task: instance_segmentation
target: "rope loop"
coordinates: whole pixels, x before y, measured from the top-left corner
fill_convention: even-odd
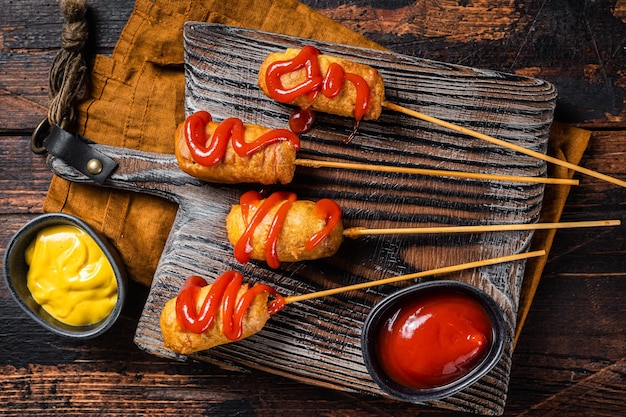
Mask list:
[[[88,37],[88,24],[86,18],[87,6],[85,0],[60,0],[60,6],[65,18],[61,34],[61,48],[53,60],[49,75],[49,96],[51,101],[48,113],[48,120],[51,125],[57,125],[73,126],[76,121],[75,102],[85,94],[86,86],[87,67],[84,55],[84,51]]]

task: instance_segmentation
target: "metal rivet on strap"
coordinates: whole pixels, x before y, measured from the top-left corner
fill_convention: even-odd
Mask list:
[[[101,161],[95,158],[91,159],[87,162],[87,169],[89,173],[93,175],[97,175],[101,173],[103,169],[103,165]]]

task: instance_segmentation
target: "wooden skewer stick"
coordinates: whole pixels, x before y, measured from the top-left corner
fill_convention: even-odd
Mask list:
[[[530,258],[544,256],[546,253],[543,249],[538,251],[528,252],[520,254],[498,257],[444,267],[416,273],[392,277],[374,281],[367,282],[320,291],[297,296],[284,297],[285,305],[295,302],[307,300],[351,291],[358,290],[391,283],[430,276],[439,275],[475,268]]]
[[[371,229],[363,227],[356,227],[345,229],[343,235],[349,238],[355,238],[366,235],[401,234],[427,234],[450,233],[474,233],[487,232],[510,231],[538,230],[551,229],[580,228],[591,227],[614,226],[621,224],[620,220],[602,220],[598,221],[565,222],[553,223],[508,224],[486,225],[462,226],[445,226],[406,228],[391,228]]]
[[[295,164],[301,166],[316,168],[335,168],[365,171],[390,172],[397,173],[452,177],[463,178],[467,178],[526,183],[538,183],[568,185],[578,185],[580,181],[573,179],[550,178],[538,177],[515,176],[507,175],[478,173],[458,171],[426,169],[409,167],[403,167],[357,163],[324,161],[307,159],[296,159]]]
[[[555,164],[608,182],[619,186],[626,187],[626,181],[621,180],[556,158],[504,141],[470,129],[447,122],[442,120],[404,107],[396,104],[385,101],[382,105],[391,110],[400,112],[413,117],[432,123],[475,138],[481,139],[494,144]]]

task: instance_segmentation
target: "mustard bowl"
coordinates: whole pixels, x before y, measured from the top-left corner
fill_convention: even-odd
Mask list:
[[[16,302],[30,317],[47,330],[62,336],[77,339],[87,339],[97,337],[111,328],[118,318],[122,310],[126,295],[127,280],[123,264],[115,248],[103,237],[82,220],[74,216],[62,213],[47,213],[33,219],[20,228],[12,237],[5,252],[3,270],[5,281],[9,291]],[[80,239],[75,242],[89,242],[101,261],[97,268],[92,265],[84,266],[86,249],[77,249],[80,253],[69,253],[66,247],[58,248],[58,242],[53,241],[46,245],[56,249],[48,257],[44,257],[34,248],[41,234],[51,230],[75,230]],[[53,275],[60,270],[70,269],[79,271],[79,275],[73,275],[70,282],[63,282],[62,288],[53,288],[47,280],[43,285],[29,282],[29,270],[34,269],[35,261],[39,262],[37,268],[43,276],[48,274]],[[90,280],[94,269],[100,269],[102,264],[105,269],[107,288],[96,287],[91,293],[85,289],[85,283]],[[38,295],[42,290],[48,290],[46,302]],[[60,258],[72,264],[67,266],[59,267]],[[67,300],[57,296],[67,289]],[[71,311],[71,315],[56,314],[60,311]],[[93,303],[103,299],[105,305]],[[97,284],[104,282],[98,275]],[[76,316],[84,321],[77,321]],[[106,298],[102,295],[106,291]],[[88,321],[85,317],[93,319]]]

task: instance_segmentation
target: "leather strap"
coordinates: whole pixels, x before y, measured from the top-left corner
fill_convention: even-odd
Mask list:
[[[61,159],[66,163],[101,185],[118,166],[117,162],[98,151],[88,144],[87,139],[80,136],[71,134],[63,129],[58,125],[54,125],[43,143],[49,153]]]

